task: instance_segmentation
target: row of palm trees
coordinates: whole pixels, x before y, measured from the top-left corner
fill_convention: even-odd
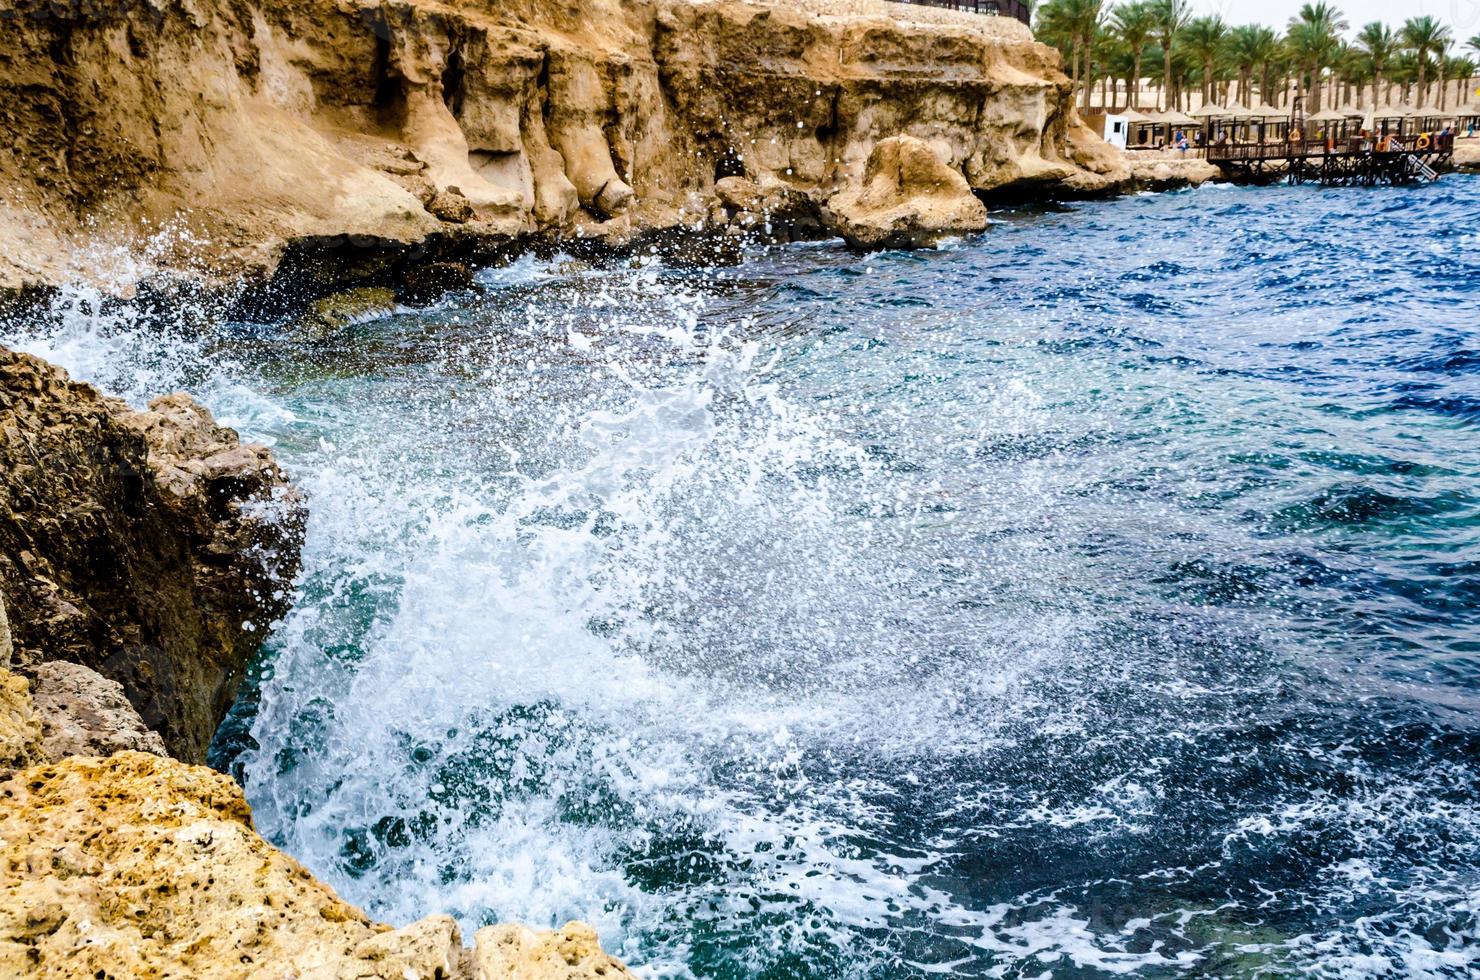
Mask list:
[[[1087,110],[1098,85],[1101,105],[1140,107],[1143,82],[1150,77],[1160,106],[1187,110],[1195,94],[1204,102],[1228,103],[1230,97],[1249,105],[1257,100],[1282,108],[1297,88],[1308,94],[1308,111],[1318,112],[1324,105],[1391,103],[1396,90],[1401,101],[1444,110],[1463,101],[1479,69],[1472,58],[1454,55],[1456,39],[1448,26],[1430,16],[1412,17],[1397,29],[1375,22],[1362,27],[1351,41],[1345,38],[1350,26],[1336,7],[1326,2],[1305,3],[1282,35],[1262,25],[1229,25],[1217,16],[1191,16],[1189,0],[1129,0],[1115,5],[1102,0],[1042,0],[1035,13],[1035,31],[1040,41],[1059,47]],[[1462,45],[1480,55],[1479,34]],[[1450,82],[1458,83],[1450,100]]]

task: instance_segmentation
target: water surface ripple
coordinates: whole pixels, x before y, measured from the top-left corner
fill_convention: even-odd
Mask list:
[[[736,270],[601,269],[529,260],[485,275],[485,293],[360,326],[344,349],[314,352],[245,325],[210,350],[76,313],[59,332],[14,339],[130,395],[188,383],[249,434],[269,439],[313,500],[302,597],[258,663],[251,687],[218,738],[214,759],[244,780],[262,830],[374,914],[400,922],[448,909],[465,921],[587,919],[645,975],[714,978],[1472,976],[1480,964],[1480,385],[1480,179],[1451,176],[1430,189],[1213,189],[999,214],[987,235],[934,253],[859,255],[828,244],[759,253]]]

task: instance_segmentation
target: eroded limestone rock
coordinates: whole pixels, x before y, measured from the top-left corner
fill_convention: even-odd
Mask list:
[[[507,241],[533,232],[552,237],[600,236],[619,244],[639,232],[687,227],[719,205],[715,181],[741,177],[762,190],[788,188],[805,227],[815,226],[815,202],[861,181],[869,152],[883,139],[906,134],[932,143],[977,192],[1096,193],[1128,181],[1123,160],[1077,121],[1059,57],[1016,21],[872,0],[713,0],[461,2],[453,5],[404,0],[364,5],[274,0],[248,5],[168,0],[157,4],[51,5],[46,17],[15,17],[0,37],[0,98],[6,107],[8,153],[1,155],[0,286],[87,276],[89,270],[57,268],[97,253],[64,245],[190,214],[193,233],[163,258],[272,273],[296,241],[419,243],[457,231]],[[736,205],[743,227],[788,226],[787,208],[775,201]]]
[[[437,191],[426,205],[428,211],[439,220],[450,223],[462,224],[472,220],[476,215],[474,207],[458,187],[450,187],[444,190]]]
[[[1223,175],[1219,168],[1201,159],[1184,157],[1174,151],[1138,151],[1129,155],[1132,174],[1138,186],[1154,191],[1161,191],[1200,186],[1205,183],[1222,179]]]
[[[107,756],[120,751],[141,751],[163,756],[168,752],[161,737],[146,727],[119,684],[82,665],[59,661],[50,661],[38,665],[33,672],[32,700],[41,723],[40,751],[43,759],[54,761],[70,755]]]
[[[870,154],[861,185],[841,192],[827,203],[832,226],[854,247],[877,248],[910,248],[933,244],[944,237],[982,231],[988,226],[988,213],[962,174],[947,165],[929,144],[913,137],[903,136],[882,140]]]
[[[268,626],[286,611],[301,542],[302,504],[265,447],[242,444],[234,431],[217,425],[208,411],[183,393],[163,396],[141,412],[69,379],[64,371],[37,358],[0,348],[0,582],[8,607],[16,670],[27,674],[52,659],[76,662],[118,682],[146,725],[160,734],[173,755],[200,760]]]
[[[0,593],[0,668],[8,668],[12,659],[13,647],[9,625],[6,613],[3,593]]]
[[[589,980],[634,980],[622,964],[601,952],[589,927],[574,922],[557,933],[537,933],[514,926],[480,930],[475,950],[465,950],[454,920],[434,915],[399,930],[373,922],[252,831],[249,808],[237,784],[217,772],[148,754],[126,751],[105,759],[74,757],[16,772],[0,783],[0,976],[82,980],[183,976],[198,980]]]
[[[42,761],[42,726],[31,699],[27,679],[0,668],[0,769],[24,768]]]
[[[755,182],[744,177],[730,175],[715,182],[715,195],[723,205],[737,211],[759,211],[762,207],[761,190]]]
[[[621,980],[632,977],[622,963],[604,952],[593,929],[584,923],[572,922],[557,930],[534,930],[518,924],[502,924],[481,929],[475,933],[472,980],[546,980],[551,977],[569,980]]]

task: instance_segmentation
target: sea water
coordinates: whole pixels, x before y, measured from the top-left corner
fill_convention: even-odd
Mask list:
[[[997,213],[987,234],[923,253],[857,254],[833,243],[754,251],[739,268],[678,270],[648,259],[610,268],[528,258],[481,275],[482,290],[362,325],[330,347],[297,346],[274,326],[227,324],[193,341],[69,292],[57,326],[6,337],[134,400],[185,385],[248,437],[269,442],[311,502],[303,573],[294,610],[276,627],[213,750],[213,762],[243,781],[261,831],[375,916],[398,924],[446,910],[464,923],[588,921],[643,976],[720,978],[1469,976],[1480,969],[1480,208],[1480,179],[1453,177],[1414,189],[1223,188]]]

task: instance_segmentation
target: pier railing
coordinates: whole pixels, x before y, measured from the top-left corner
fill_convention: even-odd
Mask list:
[[[894,0],[899,2],[945,9],[950,9],[991,16],[1004,16],[1016,18],[1025,24],[1031,24],[1031,10],[1029,4],[1023,0]]]
[[[1406,144],[1395,137],[1376,136],[1329,139],[1281,140],[1260,142],[1214,143],[1206,147],[1206,158],[1211,162],[1246,162],[1287,158],[1303,158],[1370,153],[1398,153],[1441,154],[1452,152],[1454,136],[1434,134],[1427,137],[1428,146],[1419,145],[1420,140],[1411,140]]]

